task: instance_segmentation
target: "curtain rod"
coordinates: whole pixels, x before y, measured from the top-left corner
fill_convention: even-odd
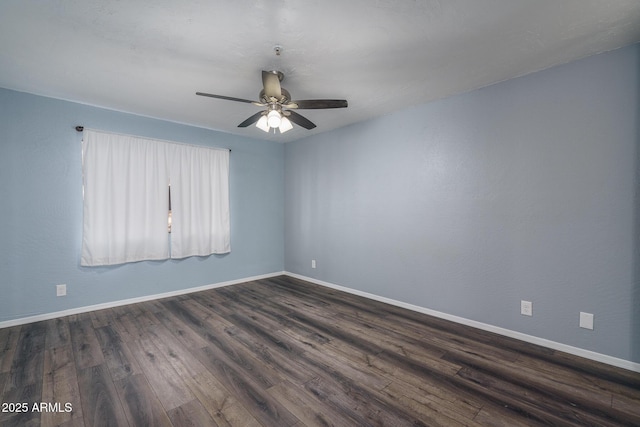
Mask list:
[[[75,125],[75,130],[78,132],[83,132],[84,130],[84,126],[80,125],[76,126]],[[228,149],[228,150],[230,154],[232,150],[230,149]]]

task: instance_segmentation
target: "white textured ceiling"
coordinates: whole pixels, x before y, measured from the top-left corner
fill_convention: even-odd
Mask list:
[[[423,103],[640,41],[640,0],[208,0],[0,0],[0,87],[53,97],[204,127],[256,138],[289,141],[382,115],[411,105]],[[311,131],[297,127],[284,135],[269,135],[252,126],[242,129],[236,125],[259,110],[254,105],[195,96],[197,91],[258,100],[262,70],[278,69],[286,73],[282,85],[297,99],[330,98],[348,99],[349,108],[332,110],[297,110],[318,125]],[[275,56],[273,46],[283,45],[282,56]]]

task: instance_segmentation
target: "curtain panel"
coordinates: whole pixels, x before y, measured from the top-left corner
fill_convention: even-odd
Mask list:
[[[85,130],[83,136],[83,177],[84,191],[81,266],[111,265],[146,260],[156,260],[230,252],[229,193],[228,189],[229,151],[89,130]],[[171,184],[172,210],[172,233],[168,235],[169,184]]]
[[[172,210],[171,258],[183,258],[191,256],[202,256],[214,253],[220,254],[230,252],[230,231],[228,178],[229,164],[229,151],[175,144],[171,148],[170,162],[171,178]]]

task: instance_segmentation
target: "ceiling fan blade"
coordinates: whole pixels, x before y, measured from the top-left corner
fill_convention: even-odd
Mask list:
[[[249,126],[257,122],[260,118],[260,117],[266,113],[265,111],[261,111],[253,115],[238,125],[238,127],[244,128]]]
[[[291,121],[309,130],[315,128],[316,126],[315,124],[303,116],[299,114],[294,111],[285,111],[284,114]]]
[[[315,100],[299,100],[291,101],[286,105],[283,106],[287,108],[308,109],[320,109],[341,108],[345,108],[348,106],[348,102],[346,100],[328,99],[319,99]]]
[[[273,72],[266,71],[262,70],[262,77],[265,95],[270,98],[274,98],[278,101],[282,99],[282,93],[280,83],[280,78],[278,74]]]
[[[233,101],[247,103],[255,103],[255,101],[244,99],[238,98],[219,95],[212,94],[200,92],[196,92],[196,95],[210,97],[220,99]]]

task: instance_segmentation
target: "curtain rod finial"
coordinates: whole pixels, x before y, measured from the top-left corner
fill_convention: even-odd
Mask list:
[[[76,131],[81,132],[85,129],[84,128],[83,126],[76,126],[75,129]]]

